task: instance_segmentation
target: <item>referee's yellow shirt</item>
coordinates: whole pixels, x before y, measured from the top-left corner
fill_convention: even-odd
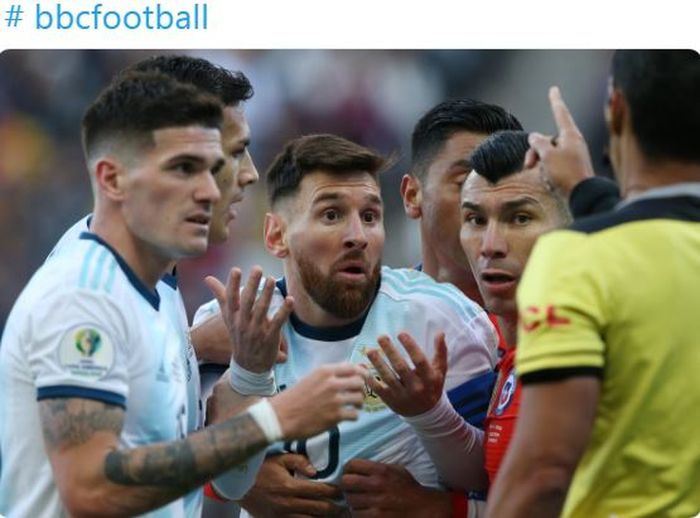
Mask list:
[[[655,190],[611,213],[575,222],[570,230],[557,231],[542,237],[535,246],[519,288],[520,324],[516,367],[524,385],[572,376],[595,375],[601,378],[601,395],[590,440],[574,476],[562,515],[569,517],[696,516],[700,511],[700,184],[687,184]]]

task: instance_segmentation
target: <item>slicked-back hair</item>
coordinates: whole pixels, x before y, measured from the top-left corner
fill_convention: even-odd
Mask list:
[[[182,55],[160,55],[147,58],[126,68],[122,73],[129,73],[133,71],[144,72],[159,72],[169,76],[178,81],[191,84],[217,97],[226,106],[236,106],[252,97],[254,93],[252,85],[246,76],[241,71],[232,71],[212,63],[205,59]]]
[[[485,139],[473,152],[471,156],[471,164],[474,171],[492,184],[496,183],[509,176],[523,171],[525,156],[529,148],[528,133],[524,131],[498,131]],[[545,188],[555,203],[562,226],[567,225],[572,221],[572,217],[567,200],[561,193],[553,188],[549,183],[545,182]]]
[[[471,99],[465,98],[445,101],[437,105],[423,115],[414,128],[411,145],[412,153],[411,175],[423,178],[430,164],[442,148],[446,141],[459,131],[488,135],[500,130],[522,130],[522,126],[516,117],[499,106],[485,103]]]
[[[528,133],[524,131],[498,131],[486,138],[471,154],[471,167],[479,174],[494,184],[503,178],[522,170],[526,153],[529,147],[528,140]]]
[[[88,161],[98,147],[110,140],[116,140],[144,146],[153,144],[153,131],[171,127],[200,126],[208,128],[220,128],[222,120],[222,106],[219,100],[189,84],[180,83],[163,74],[152,72],[145,73],[136,72],[119,76],[101,92],[97,98],[87,109],[82,119],[82,134],[84,150]]]
[[[279,199],[293,195],[297,191],[304,176],[312,172],[319,171],[339,175],[360,172],[368,173],[378,180],[378,175],[387,165],[387,160],[382,156],[369,149],[341,137],[329,134],[318,134],[297,138],[287,143],[283,151],[277,155],[266,174],[266,180],[268,200],[272,208]]]
[[[667,159],[698,163],[700,159],[700,146],[697,139],[700,134],[700,55],[694,50],[627,50],[615,52],[612,63],[613,84],[622,90],[630,109],[632,126],[642,152],[650,159]]]

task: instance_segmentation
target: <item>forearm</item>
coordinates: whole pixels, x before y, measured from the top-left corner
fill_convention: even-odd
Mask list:
[[[488,511],[488,516],[523,517],[536,516],[546,518],[553,518],[560,515],[568,489],[568,484],[556,470],[543,470],[535,468],[508,473],[501,481],[500,475],[494,490],[489,496]]]
[[[485,489],[487,480],[483,464],[483,450],[482,446],[483,432],[465,422],[463,418],[456,412],[445,395],[441,399],[435,407],[426,413],[412,417],[404,418],[414,429],[435,464],[441,480],[450,489],[469,491],[476,491]]]
[[[249,414],[244,414],[198,432],[183,440],[177,442],[109,452],[104,461],[104,477],[115,487],[108,491],[108,499],[118,514],[136,514],[166,503],[202,485],[208,480],[239,464],[267,445],[267,440],[255,421]]]
[[[118,439],[122,426],[123,410],[93,401],[56,399],[42,402],[42,416],[44,436],[61,497],[72,516],[118,516],[139,514],[159,507],[185,494],[264,448],[268,443],[265,434],[251,415],[246,413],[196,433],[183,440],[125,449],[117,449]]]

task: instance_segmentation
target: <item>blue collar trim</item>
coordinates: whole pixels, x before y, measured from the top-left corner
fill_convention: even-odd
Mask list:
[[[349,339],[359,335],[363,327],[372,304],[360,318],[346,325],[331,327],[320,327],[312,326],[303,322],[293,312],[290,316],[290,322],[295,331],[302,336],[314,340],[331,342]],[[277,279],[276,286],[285,298],[287,295],[286,278]]]
[[[81,232],[79,239],[91,240],[96,242],[108,249],[112,254],[132,285],[157,312],[159,309],[160,297],[156,289],[150,290],[138,277],[116,250],[97,235],[89,232]]]

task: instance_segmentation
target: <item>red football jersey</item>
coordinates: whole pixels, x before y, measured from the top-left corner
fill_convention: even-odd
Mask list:
[[[508,348],[498,366],[498,377],[489,409],[485,422],[485,440],[484,445],[485,467],[491,484],[494,481],[511,439],[519,409],[521,387],[515,376],[514,362],[515,358],[515,348]]]
[[[494,326],[496,330],[498,339],[498,343],[497,350],[499,359],[503,357],[508,349],[508,347],[501,332],[497,316],[493,314],[489,313],[488,316],[490,320]]]

